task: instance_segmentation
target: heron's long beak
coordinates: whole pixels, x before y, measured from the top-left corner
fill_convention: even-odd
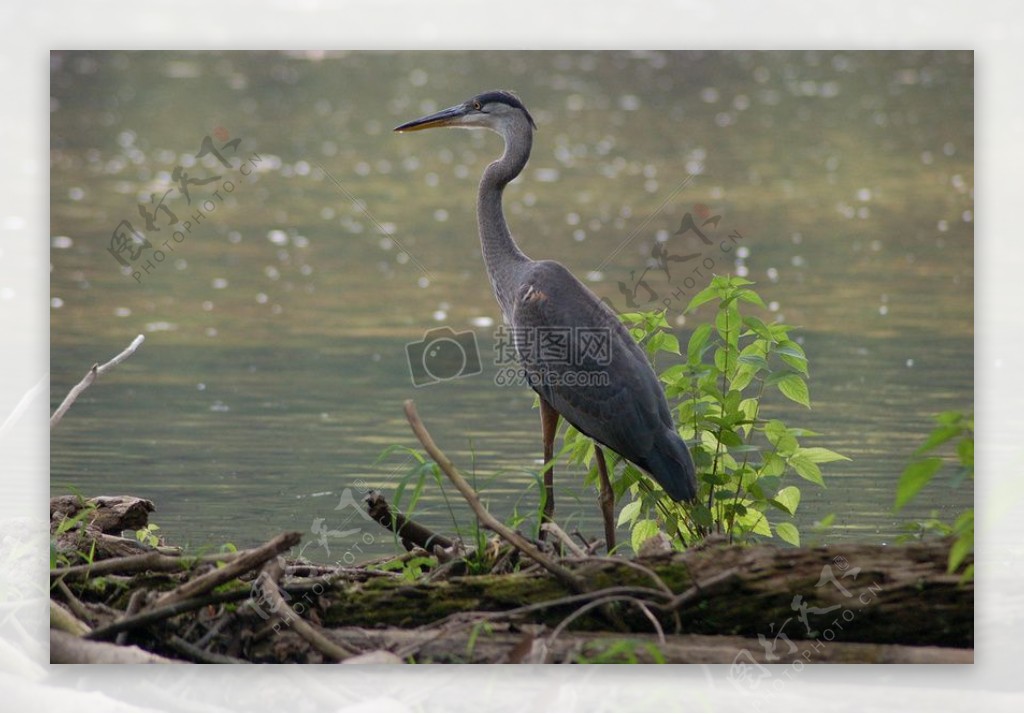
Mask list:
[[[400,125],[394,128],[394,132],[406,132],[417,131],[430,128],[448,126],[453,124],[467,113],[467,109],[464,104],[460,104]]]

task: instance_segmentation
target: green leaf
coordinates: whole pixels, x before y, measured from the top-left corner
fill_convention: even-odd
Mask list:
[[[738,409],[743,415],[744,420],[749,421],[753,421],[758,413],[759,400],[756,398],[748,398],[743,400],[738,404]]]
[[[728,375],[735,370],[737,363],[738,355],[734,346],[730,345],[726,345],[715,350],[714,357],[715,366],[719,373]]]
[[[689,302],[684,312],[688,313],[694,310],[698,307],[717,298],[721,298],[722,290],[713,283],[697,293]]]
[[[787,457],[796,452],[799,447],[796,439],[780,420],[770,420],[765,428],[765,434],[769,441],[775,448],[779,455]]]
[[[773,536],[767,519],[764,514],[755,508],[747,507],[745,513],[741,516],[737,516],[736,523],[742,526],[753,533],[769,537]]]
[[[754,316],[748,316],[743,318],[743,324],[750,329],[761,338],[769,342],[774,342],[775,339],[767,325],[761,320]]]
[[[923,444],[915,450],[915,454],[922,454],[939,446],[960,434],[962,430],[959,425],[949,425],[938,427],[932,431]]]
[[[951,574],[955,572],[962,564],[965,559],[973,550],[974,542],[973,509],[961,515],[957,522],[961,527],[954,526],[954,530],[961,533],[951,548],[949,554],[947,572]],[[968,520],[969,516],[969,526],[965,525],[964,521]]]
[[[716,315],[715,322],[715,328],[720,337],[725,341],[733,348],[737,348],[739,334],[742,328],[742,321],[738,310],[735,304],[730,304],[723,308],[720,308]]]
[[[743,289],[736,292],[739,300],[756,304],[762,307],[766,307],[762,299],[754,290],[748,289]]]
[[[794,373],[788,373],[778,380],[776,385],[781,393],[789,399],[810,409],[809,392],[806,383],[803,378]]]
[[[944,411],[935,416],[935,419],[938,423],[946,425],[954,425],[964,420],[963,414],[958,411]]]
[[[735,371],[735,373],[729,383],[730,388],[736,390],[741,391],[747,387],[753,380],[757,370],[749,366],[743,365],[739,365]]]
[[[769,366],[767,361],[762,356],[754,354],[741,354],[738,359],[741,364],[749,365],[759,370],[762,369],[767,369]]]
[[[663,351],[675,354],[680,354],[680,349],[679,342],[676,336],[667,332],[657,332],[651,335],[646,345],[646,349],[649,354],[653,354],[659,351]]]
[[[796,455],[806,458],[815,463],[826,463],[841,460],[851,460],[850,458],[828,449],[820,447],[810,447],[806,448],[801,448],[797,450]]]
[[[778,354],[801,358],[806,361],[806,356],[802,347],[795,341],[788,339],[782,339],[774,351]]]
[[[776,532],[779,538],[786,542],[796,546],[800,546],[800,539],[798,529],[794,524],[787,522],[782,522],[777,524],[776,525]]]
[[[929,482],[942,465],[942,459],[938,457],[931,457],[909,464],[901,475],[897,488],[894,510],[899,511]]]
[[[970,469],[973,475],[974,459],[974,442],[973,438],[965,438],[958,443],[957,448],[957,454],[961,464]]]
[[[805,375],[809,375],[809,372],[806,358],[777,352],[778,355],[781,360],[790,367]]]
[[[788,460],[789,465],[803,478],[824,487],[825,485],[819,467],[813,462],[801,456],[795,455]]]
[[[625,505],[620,512],[616,525],[621,526],[635,519],[639,515],[641,507],[641,503],[638,499]]]
[[[816,530],[829,528],[834,522],[836,517],[834,513],[830,513],[814,524],[814,527]]]
[[[652,519],[641,519],[636,522],[631,533],[631,546],[635,554],[638,553],[640,548],[645,541],[656,535],[659,531],[658,522]]]
[[[743,445],[743,440],[733,429],[722,429],[718,437],[720,442],[727,447],[738,447]]]
[[[703,352],[712,331],[712,326],[707,323],[703,323],[694,330],[688,342],[687,355],[687,363],[694,364],[700,363]]]
[[[794,515],[799,504],[801,495],[799,488],[792,486],[787,486],[779,491],[769,503],[785,511],[790,515]]]

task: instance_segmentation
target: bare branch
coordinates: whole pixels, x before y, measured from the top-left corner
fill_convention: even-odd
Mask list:
[[[164,595],[154,603],[153,608],[162,608],[175,603],[204,593],[258,567],[298,544],[301,539],[301,534],[297,532],[281,534],[262,546],[246,551],[227,564],[208,573],[184,583],[173,591]]]
[[[476,493],[444,453],[436,445],[417,414],[413,400],[407,400],[404,404],[405,414],[415,435],[428,453],[452,482],[483,525],[496,533],[541,565],[571,590],[578,593],[585,590],[582,581],[569,571],[546,556],[522,536],[506,526],[490,514],[480,501]]]
[[[94,364],[82,380],[73,387],[65,399],[52,416],[50,422],[51,430],[58,425],[64,415],[81,394],[100,376],[104,375],[132,355],[142,343],[146,337],[140,333],[125,350],[103,365]]]
[[[442,535],[435,533],[424,526],[410,519],[399,511],[393,510],[383,495],[378,491],[372,490],[362,499],[366,505],[368,514],[385,529],[392,531],[400,538],[403,546],[408,551],[417,546],[429,552],[433,552],[434,545],[446,550],[452,548],[454,544],[452,540]]]
[[[546,521],[541,526],[542,530],[553,534],[575,557],[583,559],[588,555],[577,545],[572,540],[570,536],[553,521]]]
[[[311,645],[326,656],[341,662],[353,656],[355,652],[333,641],[312,625],[301,618],[287,603],[278,590],[277,582],[283,572],[281,565],[276,560],[268,563],[261,572],[257,580],[263,596],[269,603],[271,611],[281,618],[284,624],[290,626]]]

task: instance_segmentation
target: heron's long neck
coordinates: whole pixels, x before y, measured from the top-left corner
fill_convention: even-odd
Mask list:
[[[528,160],[532,144],[532,131],[524,120],[511,125],[504,133],[505,147],[503,155],[487,167],[480,182],[478,200],[478,223],[484,261],[497,299],[506,318],[511,314],[511,306],[514,299],[515,279],[519,268],[530,259],[518,247],[511,235],[504,217],[502,206],[502,194],[505,186],[522,171]]]

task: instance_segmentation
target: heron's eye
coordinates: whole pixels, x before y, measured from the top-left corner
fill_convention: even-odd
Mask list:
[[[473,100],[473,109],[479,112],[482,108],[481,103],[477,100]]]

